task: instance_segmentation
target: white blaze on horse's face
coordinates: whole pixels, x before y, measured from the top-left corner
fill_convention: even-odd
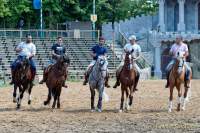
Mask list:
[[[181,59],[183,59],[185,54],[186,53],[182,51],[178,51],[176,54],[176,58]]]
[[[106,77],[107,67],[108,63],[107,65],[106,57],[104,56],[99,56],[97,61],[99,65],[99,68],[101,72],[103,77]]]

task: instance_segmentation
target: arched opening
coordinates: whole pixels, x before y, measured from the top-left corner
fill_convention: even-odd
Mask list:
[[[163,50],[161,58],[161,64],[162,78],[166,78],[166,68],[171,59],[171,56],[169,56],[170,46],[172,45],[168,44],[168,47]]]

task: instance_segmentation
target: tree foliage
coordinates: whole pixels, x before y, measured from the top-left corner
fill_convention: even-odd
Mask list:
[[[113,22],[111,23],[117,22],[121,20],[129,19],[131,17],[135,17],[142,14],[152,14],[156,12],[158,6],[155,0],[96,0],[96,14],[98,15],[98,19],[97,24],[99,29],[104,22]],[[83,21],[90,21],[90,16],[92,13],[92,8],[93,0],[43,0],[43,10],[44,22],[45,28],[49,28],[51,29],[56,28],[56,23],[63,23],[67,21],[76,21],[74,20]],[[25,28],[39,28],[40,17],[40,11],[33,9],[33,0],[0,0],[0,19],[4,21],[0,22],[2,28],[2,22],[7,26],[5,27],[15,28],[20,19],[24,19],[25,23]]]

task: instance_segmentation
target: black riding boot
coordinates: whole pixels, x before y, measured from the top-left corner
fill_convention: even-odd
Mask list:
[[[109,78],[109,74],[108,72],[105,78],[105,87],[110,88],[110,85],[108,84]]]
[[[138,71],[135,79],[134,91],[138,91],[137,86],[140,76],[140,73]]]
[[[167,72],[166,75],[167,82],[165,86],[165,88],[168,88],[169,86],[169,72]]]
[[[14,84],[15,71],[13,70],[11,70],[11,82],[9,83],[10,85]]]
[[[116,74],[116,82],[114,86],[112,87],[114,88],[118,88],[116,87],[120,86],[120,76]]]
[[[47,68],[45,68],[43,72],[43,79],[38,83],[40,84],[44,84],[42,83],[46,82],[48,73],[47,70]]]
[[[88,72],[87,71],[84,75],[85,81],[84,79],[83,85],[87,85],[89,76]]]

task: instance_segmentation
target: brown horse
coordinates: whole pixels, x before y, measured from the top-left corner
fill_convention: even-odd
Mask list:
[[[172,111],[172,107],[173,103],[172,104],[173,97],[173,93],[174,87],[176,87],[178,92],[178,102],[177,111],[180,111],[181,105],[182,103],[182,110],[185,110],[185,106],[186,102],[188,99],[188,92],[190,92],[190,88],[189,88],[185,86],[184,91],[183,98],[182,96],[182,92],[183,92],[181,88],[181,85],[185,83],[185,76],[186,68],[184,64],[184,60],[183,53],[179,52],[177,52],[177,53],[174,65],[173,65],[169,75],[169,82],[170,90],[169,105],[168,112],[170,112]],[[192,74],[191,69],[190,71],[190,77],[189,84],[191,84]]]
[[[21,61],[16,62],[18,63],[17,68],[16,68],[14,77],[13,81],[14,85],[13,98],[13,102],[17,102],[17,108],[18,109],[19,109],[21,105],[21,101],[23,97],[24,92],[27,90],[29,95],[28,103],[30,106],[31,102],[31,93],[33,85],[33,81],[32,74],[29,62],[29,61],[30,60],[25,57],[21,57],[23,58],[19,60]],[[19,94],[17,98],[17,101],[16,100],[17,92],[16,94],[17,88],[19,88]]]
[[[68,59],[67,55],[62,55],[62,57],[61,55],[59,59],[58,57],[56,64],[52,65],[50,69],[49,67],[49,71],[47,77],[46,84],[48,88],[48,96],[46,101],[44,101],[44,105],[45,105],[49,104],[52,96],[54,97],[54,99],[53,103],[52,108],[56,108],[55,107],[57,101],[57,108],[60,108],[60,97],[62,86],[66,79],[67,75],[67,70],[69,62],[69,57]]]
[[[135,81],[136,73],[132,65],[133,63],[132,64],[132,59],[130,58],[134,58],[131,55],[131,53],[126,53],[125,58],[125,60],[124,65],[120,74],[121,90],[121,101],[120,108],[119,112],[122,112],[123,111],[124,101],[124,93],[126,94],[125,107],[126,110],[129,110],[129,106],[133,105],[132,104],[133,98],[133,94],[135,89],[134,85],[135,87]]]

